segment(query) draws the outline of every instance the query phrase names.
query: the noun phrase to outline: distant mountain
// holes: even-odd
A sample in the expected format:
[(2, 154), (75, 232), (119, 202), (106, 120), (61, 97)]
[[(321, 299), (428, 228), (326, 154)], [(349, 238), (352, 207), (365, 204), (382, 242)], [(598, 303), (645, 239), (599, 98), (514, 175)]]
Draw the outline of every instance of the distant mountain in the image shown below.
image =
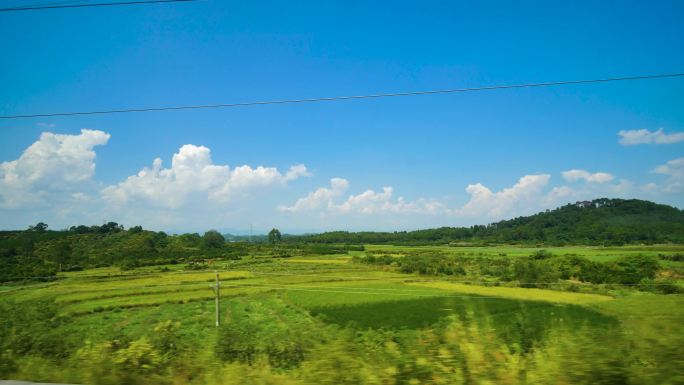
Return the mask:
[(612, 199), (602, 198), (589, 201), (584, 201), (566, 205), (553, 210), (548, 210), (534, 215), (505, 220), (487, 225), (477, 225), (469, 227), (446, 227), (405, 232), (330, 232), (312, 235), (289, 237), (288, 242), (355, 243), (433, 244), (442, 243), (540, 243), (560, 245), (566, 244), (615, 245), (634, 243), (661, 243), (665, 242), (684, 243), (684, 211), (670, 206), (637, 199)]

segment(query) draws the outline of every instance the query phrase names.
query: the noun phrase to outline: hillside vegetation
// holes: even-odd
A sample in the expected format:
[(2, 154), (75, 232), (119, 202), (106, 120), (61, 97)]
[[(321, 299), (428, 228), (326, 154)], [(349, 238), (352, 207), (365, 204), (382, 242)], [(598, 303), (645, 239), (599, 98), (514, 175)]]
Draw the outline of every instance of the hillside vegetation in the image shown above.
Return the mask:
[(518, 243), (560, 245), (571, 244), (594, 245), (617, 245), (641, 243), (649, 244), (660, 243), (684, 243), (684, 211), (673, 207), (642, 200), (630, 199), (631, 200), (601, 198), (591, 201), (578, 202), (529, 216), (515, 218), (486, 225), (477, 225), (470, 227), (446, 227), (414, 231), (390, 232), (351, 232), (339, 231), (285, 238), (289, 242), (347, 243), (358, 244), (410, 244), (419, 245), (455, 243)]

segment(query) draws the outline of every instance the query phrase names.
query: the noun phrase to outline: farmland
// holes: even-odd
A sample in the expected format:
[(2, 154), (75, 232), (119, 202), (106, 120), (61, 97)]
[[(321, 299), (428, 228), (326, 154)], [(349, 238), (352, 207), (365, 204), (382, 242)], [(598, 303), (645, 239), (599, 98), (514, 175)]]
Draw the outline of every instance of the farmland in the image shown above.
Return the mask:
[[(193, 264), (181, 263), (124, 269), (114, 266), (59, 273), (56, 280), (34, 283), (6, 283), (0, 292), (3, 377), (26, 380), (99, 384), (142, 383), (167, 384), (308, 383), (353, 384), (476, 383), (592, 383), (675, 384), (684, 382), (684, 297), (681, 292), (684, 263), (668, 256), (684, 253), (683, 246), (669, 245), (611, 247), (528, 247), (514, 246), (476, 247), (364, 245), (362, 249), (333, 254), (301, 254), (294, 257), (278, 257), (282, 252), (258, 250), (241, 259), (212, 259), (203, 270), (194, 270)], [(593, 278), (594, 282), (555, 274), (553, 281), (539, 273), (540, 282), (524, 281), (520, 268), (561, 267), (578, 258), (606, 267), (609, 274), (633, 260), (646, 267), (645, 261), (658, 261), (655, 276), (635, 283)], [(214, 291), (215, 270), (221, 278), (221, 327), (214, 327)], [(458, 272), (425, 270), (406, 271), (406, 266), (446, 262), (461, 268)]]

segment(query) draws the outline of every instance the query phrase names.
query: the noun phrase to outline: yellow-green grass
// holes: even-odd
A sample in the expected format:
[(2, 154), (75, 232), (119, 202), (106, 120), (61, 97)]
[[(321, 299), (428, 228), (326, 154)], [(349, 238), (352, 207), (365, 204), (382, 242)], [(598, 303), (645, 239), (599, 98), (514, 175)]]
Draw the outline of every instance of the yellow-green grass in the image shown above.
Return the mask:
[[(531, 325), (542, 325), (552, 322), (566, 321), (570, 324), (580, 324), (585, 321), (591, 323), (597, 322), (602, 323), (610, 318), (593, 309), (588, 309), (586, 305), (599, 301), (611, 299), (599, 296), (590, 300), (581, 295), (570, 298), (563, 296), (552, 298), (556, 292), (544, 293), (552, 295), (541, 300), (536, 296), (522, 296), (504, 292), (495, 293), (474, 291), (464, 292), (454, 290), (449, 286), (443, 287), (421, 286), (413, 284), (378, 282), (346, 282), (342, 283), (328, 282), (327, 283), (290, 285), (281, 289), (290, 301), (310, 311), (312, 315), (321, 317), (324, 321), (344, 326), (351, 322), (362, 328), (378, 328), (413, 329), (430, 326), (446, 316), (464, 316), (469, 315), (485, 323), (490, 322), (498, 328), (515, 328), (515, 320), (526, 319), (525, 323)], [(533, 289), (517, 289), (523, 291), (527, 290), (538, 291)]]
[(388, 274), (384, 275), (371, 275), (365, 276), (361, 274), (351, 275), (347, 276), (343, 275), (333, 275), (335, 274), (325, 275), (267, 275), (241, 280), (237, 280), (224, 284), (227, 285), (259, 284), (283, 284), (287, 285), (294, 284), (325, 283), (335, 283), (358, 282), (384, 282), (402, 281), (413, 278), (410, 276), (404, 276)]
[[(157, 272), (133, 273), (120, 276), (118, 275), (105, 275), (95, 274), (98, 276), (93, 276), (93, 274), (85, 274), (81, 276), (72, 276), (68, 282), (91, 282), (95, 281), (104, 282), (134, 282), (137, 284), (151, 283), (155, 284), (164, 283), (173, 283), (197, 281), (214, 279), (216, 273), (212, 271), (181, 271), (179, 272)], [(250, 276), (250, 272), (243, 270), (237, 270), (235, 271), (219, 271), (222, 278), (232, 277), (243, 277)]]
[(595, 308), (599, 309), (608, 314), (612, 314), (621, 318), (628, 319), (631, 317), (658, 319), (665, 318), (674, 318), (680, 320), (679, 327), (684, 329), (684, 295), (679, 294), (665, 295), (642, 292), (632, 292), (627, 295), (615, 298), (613, 301), (593, 304)]
[(446, 296), (450, 294), (444, 290), (428, 288), (412, 288), (399, 282), (395, 283), (385, 282), (335, 282), (289, 285), (280, 287), (275, 289), (285, 291), (288, 297), (298, 304), (310, 308), (314, 308), (345, 305), (344, 306), (394, 301), (432, 297)]
[(349, 257), (344, 258), (331, 258), (327, 259), (317, 258), (287, 258), (282, 262), (289, 263), (296, 263), (319, 264), (334, 264), (338, 265), (345, 264), (349, 263)]
[(609, 296), (594, 294), (577, 293), (531, 288), (493, 287), (463, 284), (448, 282), (412, 282), (407, 285), (422, 287), (445, 290), (454, 293), (459, 293), (478, 296), (493, 297), (530, 301), (540, 301), (556, 303), (580, 305), (585, 305), (612, 300), (613, 298)]
[[(217, 273), (211, 272), (170, 272), (162, 273), (158, 272), (153, 274), (145, 274), (138, 276), (133, 275), (122, 277), (104, 277), (74, 278), (63, 281), (61, 286), (70, 290), (87, 289), (109, 289), (124, 288), (134, 286), (152, 286), (206, 282), (214, 281)], [(226, 272), (220, 272), (220, 279), (240, 279), (253, 276), (249, 271), (228, 271)]]
[[(59, 305), (63, 314), (86, 314), (90, 312), (188, 302), (208, 300), (213, 299), (214, 294), (210, 287), (215, 278), (215, 272), (144, 272), (137, 275), (133, 272), (122, 275), (113, 269), (95, 269), (90, 271), (78, 272), (55, 282), (37, 285), (32, 290), (24, 290), (4, 294), (19, 300), (27, 300), (43, 298), (52, 298)], [(354, 280), (358, 286), (370, 281), (385, 282), (415, 278), (409, 275), (380, 271), (347, 271), (343, 269), (328, 269), (304, 274), (284, 270), (267, 272), (253, 271), (219, 271), (223, 296), (243, 295), (247, 293), (274, 290), (290, 285), (306, 285), (332, 283), (344, 284)]]
[(656, 256), (660, 254), (672, 254), (684, 252), (684, 245), (642, 245), (615, 247), (589, 246), (537, 247), (506, 245), (488, 247), (482, 246), (462, 246), (457, 247), (445, 246), (405, 246), (383, 245), (365, 245), (366, 251), (385, 252), (390, 255), (401, 255), (402, 253), (415, 251), (448, 253), (453, 255), (472, 256), (503, 256), (514, 257), (531, 255), (540, 250), (545, 250), (557, 255), (575, 254), (599, 261), (608, 261), (623, 255), (647, 255)]
[[(233, 267), (238, 270), (220, 272), (222, 283), (222, 323), (233, 330), (241, 330), (236, 325), (258, 324), (268, 331), (283, 327), (289, 334), (301, 323), (314, 335), (333, 336), (350, 325), (365, 333), (369, 329), (383, 329), (378, 336), (393, 329), (400, 338), (407, 338), (423, 328), (435, 328), (450, 319), (460, 319), (467, 325), (488, 331), (487, 338), (500, 338), (516, 350), (526, 340), (535, 352), (557, 340), (570, 342), (580, 334), (599, 346), (592, 337), (614, 332), (606, 341), (615, 336), (617, 349), (628, 341), (630, 349), (637, 352), (635, 370), (682, 372), (678, 363), (684, 344), (684, 296), (643, 293), (631, 287), (611, 292), (611, 296), (509, 287), (476, 286), (447, 280), (455, 277), (429, 277), (397, 273), (396, 268), (345, 262), (350, 257), (312, 255), (295, 258), (270, 258), (254, 263), (249, 259), (241, 261), (219, 261), (211, 267), (222, 271)], [(175, 271), (164, 271), (158, 266), (122, 272), (114, 267), (66, 273), (57, 281), (0, 289), (0, 300), (44, 298), (55, 301), (62, 316), (57, 319), (61, 324), (55, 335), (77, 341), (76, 346), (87, 340), (93, 342), (118, 340), (131, 341), (141, 338), (154, 339), (157, 324), (168, 320), (181, 323), (178, 333), (179, 346), (188, 349), (187, 362), (200, 362), (203, 354), (212, 359), (220, 329), (214, 326), (214, 293), (210, 287), (215, 277), (213, 271), (181, 271), (182, 265), (169, 266)], [(545, 248), (556, 254), (576, 254), (604, 260), (629, 253), (652, 253), (673, 254), (678, 252), (665, 248), (643, 251), (633, 248), (570, 248)], [(532, 254), (537, 248), (506, 247), (468, 248), (467, 256), (494, 256), (501, 258)], [(418, 249), (462, 255), (463, 247), (429, 247)], [(601, 369), (590, 355), (585, 361), (587, 370)], [(544, 358), (552, 362), (567, 344), (561, 346)], [(401, 255), (407, 248), (394, 246), (392, 254)], [(215, 361), (207, 361), (203, 371), (211, 372)], [(32, 361), (25, 361), (24, 367), (35, 371)], [(359, 345), (351, 345), (342, 352), (355, 351)], [(388, 246), (380, 245), (374, 250), (387, 250)], [(319, 353), (312, 350), (307, 360)], [(676, 378), (667, 373), (660, 378)], [(652, 384), (669, 382), (654, 380)]]
[[(95, 297), (105, 291), (126, 290), (142, 290), (148, 288), (169, 288), (175, 286), (198, 284), (208, 284), (215, 279), (215, 272), (157, 272), (153, 274), (144, 274), (138, 275), (128, 274), (124, 276), (101, 276), (93, 277), (89, 274), (82, 274), (46, 284), (38, 284), (29, 290), (19, 290), (7, 294), (18, 300), (29, 300), (50, 297), (60, 298), (60, 296), (88, 292), (94, 292)], [(253, 275), (247, 271), (231, 271), (219, 273), (222, 280), (234, 280), (247, 278)]]
[[(81, 314), (93, 312), (117, 309), (123, 309), (146, 306), (152, 306), (177, 303), (177, 304), (208, 300), (213, 300), (215, 297), (213, 291), (208, 287), (204, 290), (189, 290), (176, 292), (135, 294), (120, 297), (96, 299), (64, 305), (60, 310), (63, 314)], [(240, 288), (233, 288), (230, 292), (230, 294), (224, 293), (225, 296), (245, 295), (269, 290), (268, 288), (252, 287), (244, 287)]]
[(57, 296), (55, 300), (58, 304), (67, 304), (90, 301), (109, 298), (124, 297), (129, 297), (141, 295), (147, 295), (167, 293), (172, 293), (196, 291), (202, 291), (206, 292), (210, 285), (199, 283), (201, 284), (180, 285), (153, 287), (134, 287), (122, 289), (111, 290), (99, 290), (77, 291), (69, 292)]
[[(57, 292), (53, 292), (58, 303), (62, 304), (62, 311), (66, 314), (79, 314), (97, 310), (106, 310), (163, 304), (168, 303), (177, 303), (211, 299), (215, 297), (209, 286), (209, 282), (193, 282), (180, 285), (154, 286), (147, 287), (129, 286), (119, 286), (107, 289), (102, 289), (92, 285), (90, 290), (83, 290), (88, 286), (80, 285), (70, 285), (63, 287)], [(391, 279), (404, 278), (394, 274), (376, 274), (366, 277), (352, 277), (319, 275), (309, 276), (267, 276), (228, 280), (222, 281), (222, 296), (244, 295), (248, 293), (273, 290), (309, 288), (313, 285), (338, 284), (342, 285), (349, 284), (351, 280), (356, 280), (355, 285), (362, 285), (368, 280), (386, 281)], [(78, 291), (72, 290), (76, 287), (80, 287)]]

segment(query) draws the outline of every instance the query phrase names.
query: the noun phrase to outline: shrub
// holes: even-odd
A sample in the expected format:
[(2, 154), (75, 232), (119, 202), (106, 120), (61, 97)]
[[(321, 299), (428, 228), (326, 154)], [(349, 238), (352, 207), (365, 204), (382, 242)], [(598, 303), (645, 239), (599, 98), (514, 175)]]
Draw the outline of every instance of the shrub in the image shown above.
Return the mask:
[(680, 286), (679, 286), (675, 280), (668, 278), (662, 279), (645, 279), (641, 281), (638, 287), (640, 291), (645, 291), (663, 294), (679, 294), (684, 293), (684, 289)]
[(659, 265), (657, 260), (651, 257), (639, 255), (632, 255), (619, 258), (606, 264), (609, 270), (607, 278), (609, 283), (630, 284), (636, 284), (645, 279), (654, 279), (659, 269)]
[(679, 262), (683, 262), (684, 260), (684, 254), (678, 254), (667, 255), (659, 254), (659, 258), (663, 260)]
[(513, 265), (514, 276), (520, 283), (522, 287), (545, 287), (548, 283), (557, 282), (559, 275), (548, 260), (542, 260), (530, 258), (518, 258)]
[(190, 262), (183, 268), (186, 270), (205, 270), (209, 269), (209, 265), (203, 262)]
[(552, 253), (543, 249), (537, 251), (533, 254), (532, 254), (531, 258), (535, 260), (542, 260), (549, 259), (553, 257)]

